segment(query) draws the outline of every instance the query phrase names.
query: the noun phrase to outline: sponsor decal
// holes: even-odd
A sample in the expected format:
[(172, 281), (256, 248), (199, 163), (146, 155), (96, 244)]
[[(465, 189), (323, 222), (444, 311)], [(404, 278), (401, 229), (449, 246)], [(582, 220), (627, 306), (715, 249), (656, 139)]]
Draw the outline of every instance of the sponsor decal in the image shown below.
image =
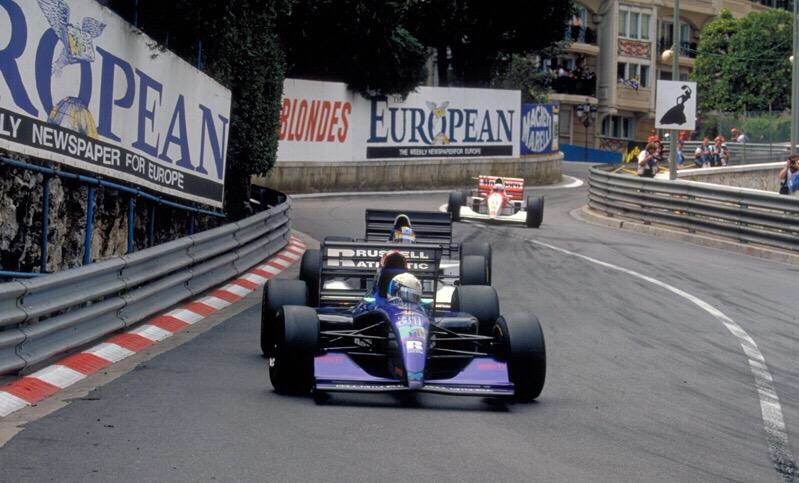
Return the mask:
[(558, 107), (551, 104), (522, 104), (521, 135), (521, 154), (539, 154), (557, 151), (557, 127)]
[(334, 100), (336, 101), (326, 100), (284, 97), (280, 114), (280, 129), (278, 137), (279, 141), (294, 142), (339, 143), (346, 142), (349, 130), (349, 118), (352, 112), (352, 103), (348, 101)]
[[(326, 262), (326, 267), (335, 268), (352, 268), (375, 269), (380, 268), (380, 262), (376, 260), (370, 261), (358, 261), (342, 259), (328, 259)], [(425, 263), (408, 263), (408, 269), (411, 271), (427, 271), (433, 269), (432, 265)]]
[(405, 343), (406, 353), (417, 353), (419, 354), (424, 353), (424, 342), (420, 340), (406, 340)]
[(408, 250), (384, 249), (363, 249), (335, 248), (327, 248), (327, 257), (333, 257), (356, 258), (381, 258), (388, 253), (398, 252), (407, 259), (416, 260), (433, 260), (433, 254), (424, 251)]
[(373, 390), (378, 391), (382, 390), (399, 389), (404, 389), (405, 386), (398, 384), (355, 384), (335, 383), (331, 385), (336, 389), (349, 390)]
[(231, 95), (229, 91), (170, 52), (153, 48), (157, 43), (131, 28), (125, 21), (92, 0), (1, 0), (0, 8), (0, 148), (35, 156), (137, 185), (165, 194), (218, 207), (222, 206)]

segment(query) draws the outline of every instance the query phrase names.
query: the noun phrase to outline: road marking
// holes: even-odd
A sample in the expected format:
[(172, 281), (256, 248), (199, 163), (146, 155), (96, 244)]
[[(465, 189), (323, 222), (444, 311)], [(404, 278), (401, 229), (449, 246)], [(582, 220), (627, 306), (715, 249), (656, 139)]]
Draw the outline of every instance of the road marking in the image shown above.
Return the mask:
[(713, 306), (693, 295), (652, 277), (596, 259), (542, 242), (535, 240), (526, 240), (533, 244), (588, 261), (606, 268), (618, 271), (648, 282), (665, 289), (689, 301), (719, 320), (738, 341), (742, 350), (747, 357), (751, 372), (753, 376), (760, 403), (762, 418), (770, 455), (776, 469), (786, 481), (794, 481), (796, 473), (796, 465), (792, 454), (781, 407), (773, 380), (763, 355), (750, 335), (736, 322)]

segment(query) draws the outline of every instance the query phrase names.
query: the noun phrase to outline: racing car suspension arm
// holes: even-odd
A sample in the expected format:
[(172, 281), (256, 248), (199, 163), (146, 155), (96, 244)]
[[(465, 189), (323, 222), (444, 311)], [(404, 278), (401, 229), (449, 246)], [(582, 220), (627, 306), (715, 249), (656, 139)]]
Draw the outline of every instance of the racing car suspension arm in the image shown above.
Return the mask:
[[(452, 349), (448, 349), (436, 347), (431, 347), (431, 351), (440, 352), (444, 352), (448, 354), (453, 354), (465, 356), (477, 356), (475, 357), (484, 356), (488, 356), (488, 353), (473, 351), (468, 351)], [(431, 357), (437, 357), (434, 353)]]

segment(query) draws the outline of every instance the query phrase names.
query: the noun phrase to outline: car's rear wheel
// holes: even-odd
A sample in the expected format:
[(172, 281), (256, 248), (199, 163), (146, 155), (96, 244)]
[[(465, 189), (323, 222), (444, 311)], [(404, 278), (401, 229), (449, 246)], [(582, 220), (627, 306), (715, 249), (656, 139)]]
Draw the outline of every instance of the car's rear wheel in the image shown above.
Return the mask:
[(263, 290), (262, 303), (260, 343), (263, 354), (267, 357), (274, 357), (277, 341), (277, 319), (280, 308), (285, 305), (303, 306), (308, 304), (308, 288), (305, 281), (300, 280), (274, 279), (268, 281)]
[(461, 244), (460, 251), (461, 260), (464, 256), (477, 255), (483, 257), (486, 265), (487, 279), (486, 284), (490, 284), (492, 279), (492, 249), (490, 244), (486, 242), (465, 242)]
[(270, 380), (276, 392), (281, 394), (300, 395), (308, 394), (314, 386), (314, 358), (318, 350), (319, 330), (319, 320), (315, 310), (308, 307), (289, 305), (285, 305), (278, 312), (277, 325), (277, 341), (275, 355), (270, 359), (269, 370)]
[(462, 286), (473, 285), (490, 285), (486, 260), (483, 256), (475, 255), (467, 255), (461, 257), (460, 266), (460, 283)]
[(515, 386), (514, 397), (521, 402), (529, 402), (535, 400), (541, 393), (545, 382), (546, 370), (546, 352), (543, 331), (537, 318), (531, 314), (521, 313), (498, 318), (494, 327), (494, 335), (497, 341), (498, 357), (502, 360), (507, 361), (510, 380)]
[(308, 292), (308, 305), (312, 307), (319, 307), (320, 285), (320, 275), (322, 264), (322, 258), (320, 249), (310, 249), (305, 252), (302, 257), (300, 267), (300, 279), (306, 283)]
[(451, 300), (451, 305), (452, 311), (470, 314), (478, 320), (478, 326), (480, 334), (490, 334), (493, 327), (500, 313), (498, 296), (494, 288), (486, 285), (474, 285), (470, 286), (460, 286), (456, 287)]
[(539, 228), (543, 220), (544, 204), (544, 196), (539, 197), (528, 197), (526, 201), (526, 225), (531, 228)]
[(451, 215), (452, 221), (459, 221), (460, 217), (460, 209), (463, 203), (463, 198), (462, 193), (458, 192), (450, 192), (447, 208), (447, 210)]

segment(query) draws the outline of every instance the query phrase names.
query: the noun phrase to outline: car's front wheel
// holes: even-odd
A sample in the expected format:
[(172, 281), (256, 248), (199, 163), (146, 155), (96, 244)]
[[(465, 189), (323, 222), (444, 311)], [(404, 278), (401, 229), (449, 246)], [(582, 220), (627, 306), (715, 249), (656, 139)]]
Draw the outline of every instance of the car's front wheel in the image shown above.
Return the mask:
[(537, 318), (533, 314), (520, 313), (498, 318), (493, 330), (499, 357), (507, 362), (510, 380), (515, 386), (514, 396), (517, 401), (528, 402), (535, 400), (541, 393), (545, 382), (546, 370), (546, 352), (543, 331)]
[(280, 308), (285, 305), (308, 305), (308, 288), (306, 283), (301, 280), (273, 279), (268, 281), (263, 290), (262, 303), (260, 344), (263, 354), (267, 357), (272, 357), (275, 351), (276, 343), (276, 324)]
[(538, 228), (542, 224), (544, 209), (544, 196), (539, 197), (528, 197), (526, 201), (526, 225), (531, 228)]
[(460, 210), (463, 203), (463, 196), (461, 192), (450, 192), (447, 208), (447, 210), (451, 215), (452, 221), (459, 221), (460, 217)]
[(278, 313), (277, 324), (276, 350), (269, 363), (269, 372), (270, 380), (276, 392), (281, 394), (298, 395), (304, 395), (310, 393), (314, 383), (314, 358), (318, 349), (319, 333), (319, 320), (315, 310), (308, 307), (287, 305), (282, 307)]

